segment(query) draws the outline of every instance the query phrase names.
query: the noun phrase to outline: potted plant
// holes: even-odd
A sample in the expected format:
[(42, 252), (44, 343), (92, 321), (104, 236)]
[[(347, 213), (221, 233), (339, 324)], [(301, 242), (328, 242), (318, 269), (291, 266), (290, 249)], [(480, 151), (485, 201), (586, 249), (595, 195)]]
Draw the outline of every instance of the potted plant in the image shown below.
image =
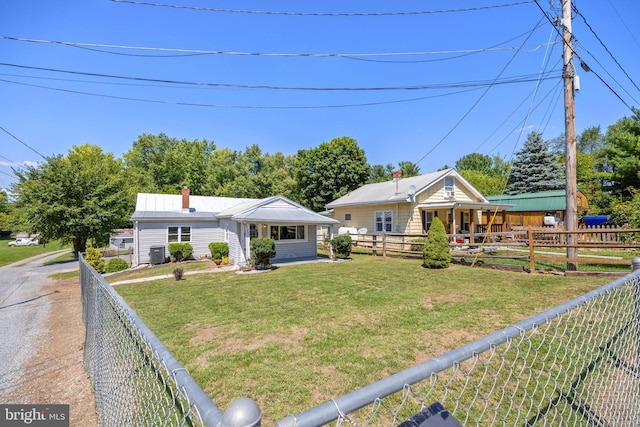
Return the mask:
[(229, 247), (227, 242), (212, 242), (208, 245), (210, 250), (212, 258), (215, 264), (219, 266), (221, 264), (224, 257), (228, 257), (229, 253)]

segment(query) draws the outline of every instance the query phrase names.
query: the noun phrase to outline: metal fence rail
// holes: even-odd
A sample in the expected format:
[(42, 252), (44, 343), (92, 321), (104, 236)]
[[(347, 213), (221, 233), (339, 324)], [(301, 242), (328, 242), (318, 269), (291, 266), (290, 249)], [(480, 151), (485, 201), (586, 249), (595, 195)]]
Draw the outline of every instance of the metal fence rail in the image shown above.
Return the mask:
[(215, 426), (223, 419), (223, 414), (149, 329), (102, 277), (81, 258), (80, 263), (80, 277), (83, 305), (83, 318), (86, 329), (84, 364), (95, 392), (97, 419), (100, 426)]
[(327, 424), (365, 426), (393, 426), (408, 419), (436, 402), (440, 402), (464, 426), (548, 426), (631, 427), (640, 425), (640, 263), (635, 259), (633, 273), (553, 309), (453, 351), (296, 415), (292, 415), (277, 422), (280, 427), (307, 427)]

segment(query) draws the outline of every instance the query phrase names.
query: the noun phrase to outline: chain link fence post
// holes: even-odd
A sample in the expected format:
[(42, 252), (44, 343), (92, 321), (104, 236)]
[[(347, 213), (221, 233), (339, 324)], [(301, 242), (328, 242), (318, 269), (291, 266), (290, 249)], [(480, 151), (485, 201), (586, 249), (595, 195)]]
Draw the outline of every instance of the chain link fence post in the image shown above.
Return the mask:
[(231, 403), (224, 413), (221, 421), (217, 427), (260, 427), (262, 413), (256, 402), (249, 398), (243, 397), (245, 398), (240, 398)]

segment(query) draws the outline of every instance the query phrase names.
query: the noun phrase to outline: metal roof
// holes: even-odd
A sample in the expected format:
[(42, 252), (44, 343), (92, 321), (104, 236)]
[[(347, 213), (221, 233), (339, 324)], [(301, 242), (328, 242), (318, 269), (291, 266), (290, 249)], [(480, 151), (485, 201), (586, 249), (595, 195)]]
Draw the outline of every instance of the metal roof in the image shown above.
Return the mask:
[(409, 202), (409, 190), (412, 186), (416, 189), (414, 194), (418, 194), (437, 183), (445, 177), (453, 175), (457, 182), (461, 183), (482, 201), (486, 200), (479, 192), (458, 173), (453, 168), (425, 174), (413, 177), (403, 178), (397, 181), (389, 181), (365, 185), (327, 204), (325, 208), (329, 209), (346, 206), (365, 205), (374, 205), (388, 203), (405, 202)]
[(488, 200), (495, 203), (503, 203), (515, 205), (511, 208), (506, 210), (510, 212), (523, 211), (559, 211), (566, 210), (566, 190), (551, 190), (541, 192), (527, 193), (516, 195), (509, 195), (487, 196)]
[(182, 195), (177, 195), (138, 193), (136, 208), (131, 220), (161, 221), (166, 220), (199, 221), (226, 218), (241, 222), (254, 222), (287, 223), (328, 225), (340, 223), (335, 220), (316, 213), (282, 196), (276, 196), (264, 199), (230, 198), (223, 197), (189, 196), (189, 210), (182, 210)]
[(340, 223), (339, 221), (323, 216), (308, 209), (282, 196), (275, 196), (273, 197), (237, 205), (219, 214), (218, 217), (223, 218), (227, 217), (239, 222), (258, 222), (311, 224), (324, 224), (328, 225)]

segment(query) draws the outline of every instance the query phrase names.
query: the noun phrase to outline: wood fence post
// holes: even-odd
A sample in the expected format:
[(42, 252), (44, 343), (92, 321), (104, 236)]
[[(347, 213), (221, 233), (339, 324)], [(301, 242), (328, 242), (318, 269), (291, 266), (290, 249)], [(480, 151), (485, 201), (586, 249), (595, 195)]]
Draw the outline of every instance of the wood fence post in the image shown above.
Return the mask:
[(535, 267), (534, 250), (533, 229), (531, 223), (528, 227), (528, 238), (529, 246), (530, 268), (530, 273), (533, 274), (535, 273)]
[(374, 234), (372, 237), (372, 255), (377, 256), (377, 235)]
[(386, 233), (383, 229), (382, 234), (382, 251), (383, 257), (386, 257)]

